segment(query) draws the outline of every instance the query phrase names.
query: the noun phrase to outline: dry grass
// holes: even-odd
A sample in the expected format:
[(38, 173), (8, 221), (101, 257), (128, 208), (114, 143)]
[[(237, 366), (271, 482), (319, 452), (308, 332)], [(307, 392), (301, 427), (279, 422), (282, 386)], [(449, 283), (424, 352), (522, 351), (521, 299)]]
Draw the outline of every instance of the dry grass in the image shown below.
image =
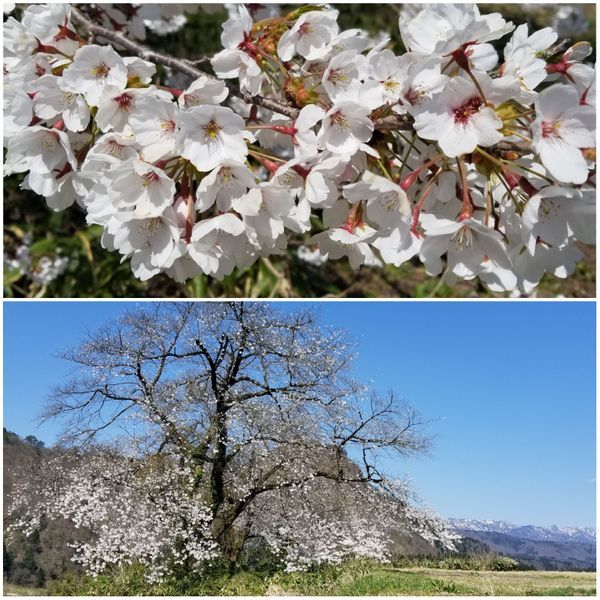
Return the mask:
[(416, 567), (407, 569), (401, 569), (402, 572), (414, 572), (426, 577), (442, 580), (447, 583), (452, 583), (461, 588), (469, 588), (463, 593), (478, 595), (523, 596), (528, 595), (594, 595), (596, 588), (596, 574), (588, 572), (523, 571), (505, 572), (481, 571), (459, 571)]

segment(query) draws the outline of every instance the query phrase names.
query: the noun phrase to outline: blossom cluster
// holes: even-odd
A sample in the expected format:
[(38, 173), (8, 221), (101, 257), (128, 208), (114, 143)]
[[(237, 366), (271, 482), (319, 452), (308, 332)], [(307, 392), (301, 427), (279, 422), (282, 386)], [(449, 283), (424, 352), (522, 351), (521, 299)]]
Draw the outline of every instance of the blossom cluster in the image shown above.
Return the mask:
[(408, 499), (409, 491), (400, 480), (389, 482), (395, 493), (384, 492), (363, 484), (349, 483), (342, 484), (314, 479), (291, 493), (287, 490), (277, 490), (264, 499), (270, 509), (257, 513), (253, 530), (259, 533), (273, 554), (281, 556), (286, 572), (302, 571), (319, 564), (339, 564), (349, 558), (367, 558), (387, 563), (398, 551), (397, 546), (398, 535), (418, 535), (435, 547), (451, 552), (456, 551), (455, 543), (461, 538), (450, 530), (445, 522), (426, 508), (414, 506)]
[[(72, 560), (83, 566), (87, 574), (95, 578), (110, 568), (138, 563), (145, 568), (145, 576), (150, 583), (160, 582), (181, 566), (200, 573), (222, 554), (212, 534), (213, 515), (204, 501), (193, 470), (179, 464), (185, 457), (138, 459), (105, 450), (86, 454), (59, 454), (45, 460), (42, 473), (34, 466), (16, 483), (7, 503), (7, 545), (16, 532), (29, 536), (40, 529), (42, 521), (48, 519), (67, 519), (80, 533), (80, 538), (70, 543), (74, 551)], [(297, 486), (283, 485), (256, 500), (238, 525), (250, 531), (249, 539), (259, 540), (280, 561), (287, 572), (301, 571), (318, 564), (338, 564), (348, 558), (369, 558), (385, 562), (394, 554), (395, 537), (399, 534), (417, 535), (438, 548), (454, 551), (459, 536), (450, 531), (444, 521), (408, 501), (407, 490), (400, 481), (388, 483), (395, 488), (393, 495), (360, 483), (344, 483), (309, 478)]]
[[(121, 56), (100, 34), (92, 41), (69, 5), (29, 5), (19, 21), (11, 17), (4, 23), (4, 62), (6, 173), (27, 173), (22, 186), (44, 196), (52, 210), (63, 210), (76, 203), (85, 210), (88, 223), (103, 226), (102, 246), (130, 260), (133, 273), (143, 281), (163, 272), (180, 282), (201, 273), (220, 278), (267, 255), (285, 253), (290, 237), (300, 238), (307, 247), (301, 253), (317, 262), (346, 257), (354, 269), (362, 265), (401, 264), (418, 256), (431, 276), (443, 273), (448, 283), (477, 277), (493, 291), (531, 293), (545, 272), (566, 278), (582, 255), (573, 242), (595, 243), (595, 69), (584, 62), (593, 49), (585, 42), (565, 48), (551, 28), (530, 32), (526, 23), (517, 27), (497, 13), (481, 14), (476, 4), (436, 4), (401, 13), (398, 26), (407, 52), (397, 55), (386, 38), (373, 41), (363, 30), (339, 30), (337, 9), (305, 5), (287, 13), (235, 5), (220, 34), (223, 49), (210, 59), (216, 77), (202, 73), (183, 90), (159, 85), (155, 64), (139, 56)], [(134, 10), (127, 14), (116, 5), (96, 5), (82, 21), (108, 25), (138, 40), (145, 37), (144, 19)]]
[(9, 517), (12, 513), (20, 515), (8, 528), (9, 534), (18, 530), (30, 535), (39, 528), (41, 518), (65, 518), (87, 534), (73, 543), (74, 552), (73, 561), (82, 565), (88, 574), (96, 577), (110, 566), (120, 566), (136, 562), (144, 566), (150, 582), (160, 581), (178, 565), (186, 564), (193, 569), (200, 569), (218, 555), (217, 544), (211, 537), (211, 512), (200, 499), (189, 494), (194, 478), (190, 470), (156, 460), (154, 464), (107, 453), (99, 453), (94, 455), (74, 457), (56, 456), (48, 460), (44, 467), (45, 472), (34, 479), (25, 478), (16, 486), (9, 503)]

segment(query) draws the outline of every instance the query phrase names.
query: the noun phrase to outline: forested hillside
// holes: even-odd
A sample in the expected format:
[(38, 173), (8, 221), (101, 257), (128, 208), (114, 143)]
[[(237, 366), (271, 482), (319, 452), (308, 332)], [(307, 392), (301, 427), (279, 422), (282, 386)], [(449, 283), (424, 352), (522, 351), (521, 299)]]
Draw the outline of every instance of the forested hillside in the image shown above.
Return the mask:
[[(59, 579), (69, 572), (80, 573), (81, 569), (71, 561), (73, 551), (68, 545), (75, 537), (76, 532), (73, 525), (64, 520), (42, 521), (39, 527), (28, 537), (19, 532), (7, 534), (7, 529), (15, 519), (7, 519), (7, 501), (10, 497), (15, 483), (19, 477), (27, 476), (43, 468), (44, 462), (58, 451), (46, 448), (45, 444), (32, 435), (22, 438), (4, 428), (3, 433), (4, 456), (3, 461), (4, 491), (4, 516), (5, 530), (3, 547), (4, 580), (19, 585), (42, 587), (50, 581)], [(78, 530), (77, 535), (81, 536), (82, 532)]]

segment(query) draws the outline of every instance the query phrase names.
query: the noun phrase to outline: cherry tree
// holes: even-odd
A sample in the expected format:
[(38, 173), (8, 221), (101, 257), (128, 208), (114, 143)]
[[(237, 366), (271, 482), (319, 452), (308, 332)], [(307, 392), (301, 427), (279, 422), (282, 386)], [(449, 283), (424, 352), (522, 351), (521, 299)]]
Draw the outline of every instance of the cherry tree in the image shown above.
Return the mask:
[[(593, 49), (585, 42), (566, 48), (550, 26), (531, 33), (526, 24), (516, 26), (497, 13), (481, 14), (476, 4), (435, 4), (402, 10), (398, 25), (407, 52), (397, 55), (389, 47), (389, 39), (373, 40), (363, 30), (340, 30), (337, 9), (313, 5), (299, 6), (283, 14), (275, 6), (233, 5), (221, 33), (222, 49), (212, 57), (180, 58), (164, 55), (143, 44), (147, 29), (171, 31), (185, 22), (184, 11), (197, 10), (199, 5), (53, 5), (29, 5), (18, 20), (10, 16), (4, 25), (5, 143), (7, 147), (5, 174), (26, 173), (22, 186), (44, 197), (52, 210), (65, 210), (76, 204), (86, 212), (88, 223), (103, 226), (102, 245), (129, 260), (135, 277), (146, 280), (164, 272), (179, 282), (202, 273), (219, 279), (264, 257), (287, 252), (290, 238), (301, 244), (297, 255), (316, 262), (346, 257), (355, 270), (362, 265), (401, 264), (418, 256), (431, 276), (443, 273), (446, 282), (478, 278), (494, 292), (531, 293), (545, 272), (567, 278), (581, 255), (574, 242), (595, 243), (595, 69), (584, 62)], [(187, 87), (175, 88), (158, 84), (157, 64), (187, 76)], [(532, 235), (533, 231), (553, 231), (556, 236)]]
[(394, 545), (394, 532), (411, 532), (438, 546), (452, 547), (453, 538), (441, 521), (418, 506), (407, 484), (388, 475), (381, 465), (384, 458), (408, 456), (426, 450), (429, 441), (418, 413), (392, 393), (381, 395), (352, 377), (352, 345), (346, 332), (325, 328), (311, 312), (292, 310), (280, 311), (265, 304), (221, 303), (158, 304), (132, 311), (87, 336), (81, 345), (63, 354), (76, 368), (73, 378), (55, 389), (43, 416), (65, 421), (63, 443), (75, 449), (48, 462), (38, 474), (23, 481), (13, 495), (11, 511), (21, 516), (13, 527), (32, 531), (42, 515), (65, 517), (94, 534), (78, 544), (75, 557), (94, 575), (109, 566), (137, 560), (148, 567), (150, 579), (159, 579), (179, 564), (198, 570), (217, 555), (236, 562), (243, 550), (260, 547), (271, 551), (291, 570), (322, 562), (338, 562), (348, 556), (389, 557)]

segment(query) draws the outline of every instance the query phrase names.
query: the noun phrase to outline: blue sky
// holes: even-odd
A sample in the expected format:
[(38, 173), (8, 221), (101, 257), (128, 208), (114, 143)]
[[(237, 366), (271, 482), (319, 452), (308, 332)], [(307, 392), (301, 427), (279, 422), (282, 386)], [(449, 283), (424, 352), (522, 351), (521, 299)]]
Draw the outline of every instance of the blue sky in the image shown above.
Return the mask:
[[(313, 302), (325, 322), (346, 329), (358, 342), (357, 374), (383, 392), (392, 389), (418, 409), (429, 422), (429, 431), (437, 437), (428, 456), (386, 463), (388, 470), (397, 474), (408, 473), (423, 500), (445, 517), (502, 519), (524, 524), (571, 526), (595, 525), (595, 308), (593, 302)], [(60, 428), (57, 423), (36, 427), (35, 420), (50, 387), (70, 372), (70, 366), (54, 356), (62, 349), (77, 343), (85, 329), (93, 329), (124, 310), (126, 303), (114, 302), (4, 302), (4, 426), (24, 436), (30, 434), (52, 444)], [(278, 304), (288, 310), (305, 303)]]

